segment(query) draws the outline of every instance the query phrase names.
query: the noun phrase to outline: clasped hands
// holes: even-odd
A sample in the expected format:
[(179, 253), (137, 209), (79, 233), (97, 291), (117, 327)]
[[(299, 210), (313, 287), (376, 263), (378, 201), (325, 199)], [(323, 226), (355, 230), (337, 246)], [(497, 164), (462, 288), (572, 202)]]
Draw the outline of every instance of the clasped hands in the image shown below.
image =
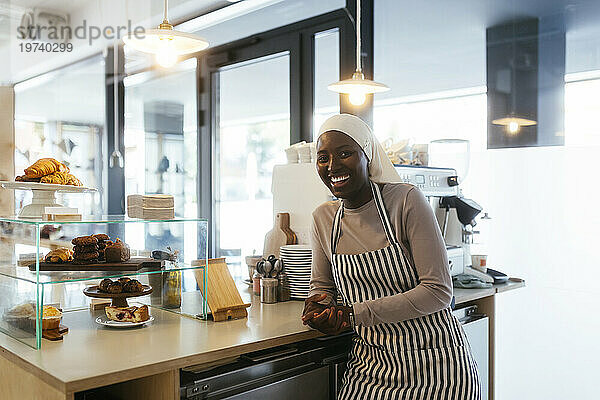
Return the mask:
[(304, 325), (308, 325), (313, 328), (330, 335), (337, 335), (351, 328), (350, 315), (351, 307), (340, 305), (334, 305), (326, 306), (319, 303), (321, 301), (326, 300), (327, 294), (316, 294), (306, 299), (302, 319)]

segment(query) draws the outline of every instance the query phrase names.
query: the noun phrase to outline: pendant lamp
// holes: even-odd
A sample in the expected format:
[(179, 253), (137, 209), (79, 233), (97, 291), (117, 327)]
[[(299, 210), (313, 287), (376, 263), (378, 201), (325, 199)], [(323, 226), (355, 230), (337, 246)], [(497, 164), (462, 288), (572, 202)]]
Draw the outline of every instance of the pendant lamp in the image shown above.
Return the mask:
[(206, 49), (209, 45), (207, 41), (195, 35), (174, 30), (172, 25), (168, 22), (168, 0), (164, 0), (164, 19), (157, 29), (148, 29), (142, 34), (137, 35), (131, 32), (123, 39), (125, 44), (129, 45), (136, 50), (147, 53), (154, 54), (159, 65), (166, 68), (173, 66), (177, 62), (178, 56), (199, 51)]
[(511, 65), (511, 82), (510, 113), (505, 117), (492, 120), (492, 124), (506, 127), (507, 132), (512, 135), (517, 134), (522, 126), (533, 126), (538, 123), (534, 120), (529, 119), (517, 115), (515, 111), (516, 103), (516, 49), (516, 43), (515, 22), (513, 21), (512, 29), (513, 31), (512, 56)]
[(361, 6), (360, 0), (357, 0), (356, 13), (356, 69), (351, 79), (341, 80), (328, 86), (329, 90), (339, 93), (348, 94), (350, 103), (356, 106), (362, 105), (365, 102), (367, 94), (383, 92), (390, 90), (388, 86), (365, 78), (362, 71), (361, 54)]

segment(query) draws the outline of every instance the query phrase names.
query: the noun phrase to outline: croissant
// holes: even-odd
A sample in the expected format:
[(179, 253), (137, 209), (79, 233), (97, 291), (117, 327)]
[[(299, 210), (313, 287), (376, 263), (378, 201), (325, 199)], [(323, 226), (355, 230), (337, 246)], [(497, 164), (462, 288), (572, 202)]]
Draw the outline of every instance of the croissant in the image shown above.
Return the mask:
[(69, 169), (63, 164), (52, 158), (43, 158), (38, 160), (33, 164), (24, 170), (25, 174), (28, 178), (37, 178), (57, 172), (69, 172)]
[(31, 178), (26, 175), (20, 175), (15, 178), (15, 181), (20, 182), (40, 182), (40, 179), (42, 178)]
[(54, 172), (54, 173), (42, 177), (40, 180), (41, 183), (54, 184), (66, 185), (79, 186), (83, 186), (80, 180), (73, 175), (67, 172)]
[(54, 250), (53, 250), (46, 255), (45, 260), (46, 262), (55, 263), (63, 263), (68, 262), (73, 260), (73, 251), (64, 247), (60, 247)]

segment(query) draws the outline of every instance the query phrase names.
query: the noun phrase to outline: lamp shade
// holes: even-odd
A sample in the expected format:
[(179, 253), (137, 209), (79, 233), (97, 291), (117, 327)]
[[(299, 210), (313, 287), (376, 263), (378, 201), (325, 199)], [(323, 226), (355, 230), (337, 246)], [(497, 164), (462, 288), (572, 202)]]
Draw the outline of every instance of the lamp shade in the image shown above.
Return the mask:
[(495, 119), (492, 122), (492, 124), (504, 126), (510, 126), (511, 124), (515, 124), (515, 123), (520, 126), (532, 126), (537, 124), (537, 122), (529, 119), (512, 116), (507, 116), (507, 117)]
[(130, 33), (123, 38), (125, 44), (130, 46), (136, 50), (147, 53), (156, 54), (162, 51), (167, 44), (172, 53), (179, 55), (188, 54), (206, 49), (210, 45), (207, 41), (195, 35), (178, 31), (171, 29), (159, 28), (157, 29), (149, 29), (140, 34), (136, 34)]
[(376, 82), (371, 80), (365, 79), (363, 73), (354, 73), (351, 79), (342, 80), (328, 85), (328, 89), (335, 92), (342, 93), (351, 94), (356, 92), (360, 92), (364, 94), (368, 94), (384, 92), (390, 90), (390, 88), (384, 84)]

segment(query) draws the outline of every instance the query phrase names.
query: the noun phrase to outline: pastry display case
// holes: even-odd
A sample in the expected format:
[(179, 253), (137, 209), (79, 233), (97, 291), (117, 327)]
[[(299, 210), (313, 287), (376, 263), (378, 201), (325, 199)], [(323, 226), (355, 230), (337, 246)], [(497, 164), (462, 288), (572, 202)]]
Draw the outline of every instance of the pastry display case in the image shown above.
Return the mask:
[(36, 349), (42, 346), (43, 338), (52, 340), (68, 331), (67, 322), (69, 313), (87, 313), (99, 329), (123, 328), (144, 326), (144, 330), (153, 328), (152, 308), (159, 308), (193, 318), (206, 319), (208, 314), (206, 273), (202, 270), (207, 263), (208, 224), (206, 219), (190, 218), (179, 218), (164, 220), (133, 219), (122, 216), (88, 217), (81, 221), (52, 222), (11, 217), (0, 217), (0, 331)]

